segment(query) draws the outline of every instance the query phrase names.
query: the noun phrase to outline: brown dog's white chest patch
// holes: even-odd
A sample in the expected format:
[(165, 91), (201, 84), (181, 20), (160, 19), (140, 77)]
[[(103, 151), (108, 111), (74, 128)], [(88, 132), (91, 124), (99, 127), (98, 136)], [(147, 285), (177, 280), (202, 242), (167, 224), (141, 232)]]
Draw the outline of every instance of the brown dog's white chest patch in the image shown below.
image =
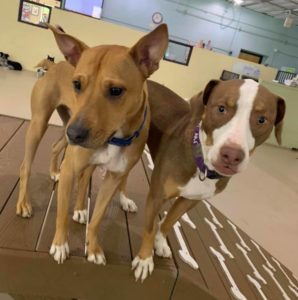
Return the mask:
[(95, 165), (99, 165), (105, 168), (106, 170), (119, 173), (123, 173), (125, 170), (127, 166), (127, 159), (121, 148), (117, 146), (112, 145), (108, 145), (107, 147), (100, 149), (99, 149), (91, 156), (90, 163)]
[(197, 171), (195, 175), (189, 180), (185, 186), (181, 187), (179, 187), (180, 192), (180, 196), (184, 197), (188, 199), (197, 200), (209, 199), (215, 195), (216, 188), (216, 184), (218, 180), (210, 179), (206, 178), (203, 182), (199, 178), (199, 171)]

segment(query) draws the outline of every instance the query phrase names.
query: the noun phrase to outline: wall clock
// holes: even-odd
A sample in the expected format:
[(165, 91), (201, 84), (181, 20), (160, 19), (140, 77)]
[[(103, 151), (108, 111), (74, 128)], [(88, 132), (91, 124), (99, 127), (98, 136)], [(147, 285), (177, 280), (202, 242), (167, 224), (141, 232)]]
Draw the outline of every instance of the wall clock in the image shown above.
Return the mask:
[(159, 12), (154, 12), (152, 16), (152, 20), (154, 24), (158, 24), (162, 23), (163, 19), (163, 15)]

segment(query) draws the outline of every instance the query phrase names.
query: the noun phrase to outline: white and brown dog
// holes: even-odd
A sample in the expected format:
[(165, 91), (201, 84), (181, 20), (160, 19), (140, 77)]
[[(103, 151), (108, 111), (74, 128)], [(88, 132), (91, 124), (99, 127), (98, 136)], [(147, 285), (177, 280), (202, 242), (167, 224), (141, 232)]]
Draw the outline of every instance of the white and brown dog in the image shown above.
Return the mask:
[[(285, 112), (285, 101), (279, 97), (273, 94), (253, 80), (239, 80), (223, 81), (211, 80), (203, 92), (193, 97), (188, 104), (181, 98), (166, 88), (154, 82), (149, 82), (149, 100), (152, 117), (148, 143), (155, 166), (152, 174), (150, 190), (147, 200), (145, 216), (145, 228), (142, 244), (139, 252), (132, 263), (136, 279), (144, 280), (152, 272), (154, 267), (152, 254), (154, 246), (158, 256), (171, 257), (171, 251), (166, 240), (167, 235), (176, 221), (186, 212), (197, 204), (199, 200), (208, 199), (220, 192), (225, 188), (231, 176), (243, 171), (247, 166), (249, 159), (255, 148), (264, 142), (269, 136), (274, 126), (277, 140), (281, 144), (281, 134), (282, 122)], [(154, 220), (165, 201), (172, 198), (177, 198), (167, 215), (157, 227)]]

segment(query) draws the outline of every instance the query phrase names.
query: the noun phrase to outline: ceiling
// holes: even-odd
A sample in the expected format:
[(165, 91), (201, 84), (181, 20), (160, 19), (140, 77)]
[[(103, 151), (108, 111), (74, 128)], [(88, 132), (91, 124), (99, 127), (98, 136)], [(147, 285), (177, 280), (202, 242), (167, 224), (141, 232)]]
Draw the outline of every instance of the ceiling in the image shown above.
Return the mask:
[[(298, 0), (243, 0), (243, 2), (241, 6), (255, 11), (261, 13), (280, 19), (284, 20), (290, 13), (293, 18), (296, 25), (297, 23), (298, 25)], [(234, 2), (233, 0), (229, 0), (229, 2)]]

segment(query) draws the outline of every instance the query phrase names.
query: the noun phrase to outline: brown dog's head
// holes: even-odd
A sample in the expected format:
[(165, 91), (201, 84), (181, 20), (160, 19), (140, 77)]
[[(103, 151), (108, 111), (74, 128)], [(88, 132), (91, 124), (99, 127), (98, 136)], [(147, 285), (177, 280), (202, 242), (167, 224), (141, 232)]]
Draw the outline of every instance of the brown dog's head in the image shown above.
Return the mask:
[(208, 83), (203, 94), (203, 100), (205, 107), (202, 123), (202, 129), (203, 148), (205, 163), (210, 169), (215, 170), (222, 175), (229, 176), (242, 171), (246, 168), (250, 156), (254, 149), (265, 141), (269, 136), (275, 125), (275, 135), (279, 145), (281, 142), (281, 135), (282, 123), (285, 113), (285, 101), (281, 98), (273, 94), (264, 87), (252, 80), (239, 80), (221, 81), (213, 80)]
[(153, 31), (142, 38), (131, 48), (114, 45), (106, 45), (89, 48), (86, 44), (75, 38), (50, 25), (48, 26), (53, 32), (58, 46), (68, 62), (75, 66), (73, 78), (73, 86), (77, 98), (73, 113), (67, 127), (67, 135), (69, 143), (95, 149), (105, 144), (109, 138), (115, 134), (119, 137), (129, 133), (131, 120), (140, 112), (144, 111), (146, 93), (144, 89), (145, 80), (157, 69), (167, 47), (168, 43), (168, 33), (166, 24), (162, 24)]

